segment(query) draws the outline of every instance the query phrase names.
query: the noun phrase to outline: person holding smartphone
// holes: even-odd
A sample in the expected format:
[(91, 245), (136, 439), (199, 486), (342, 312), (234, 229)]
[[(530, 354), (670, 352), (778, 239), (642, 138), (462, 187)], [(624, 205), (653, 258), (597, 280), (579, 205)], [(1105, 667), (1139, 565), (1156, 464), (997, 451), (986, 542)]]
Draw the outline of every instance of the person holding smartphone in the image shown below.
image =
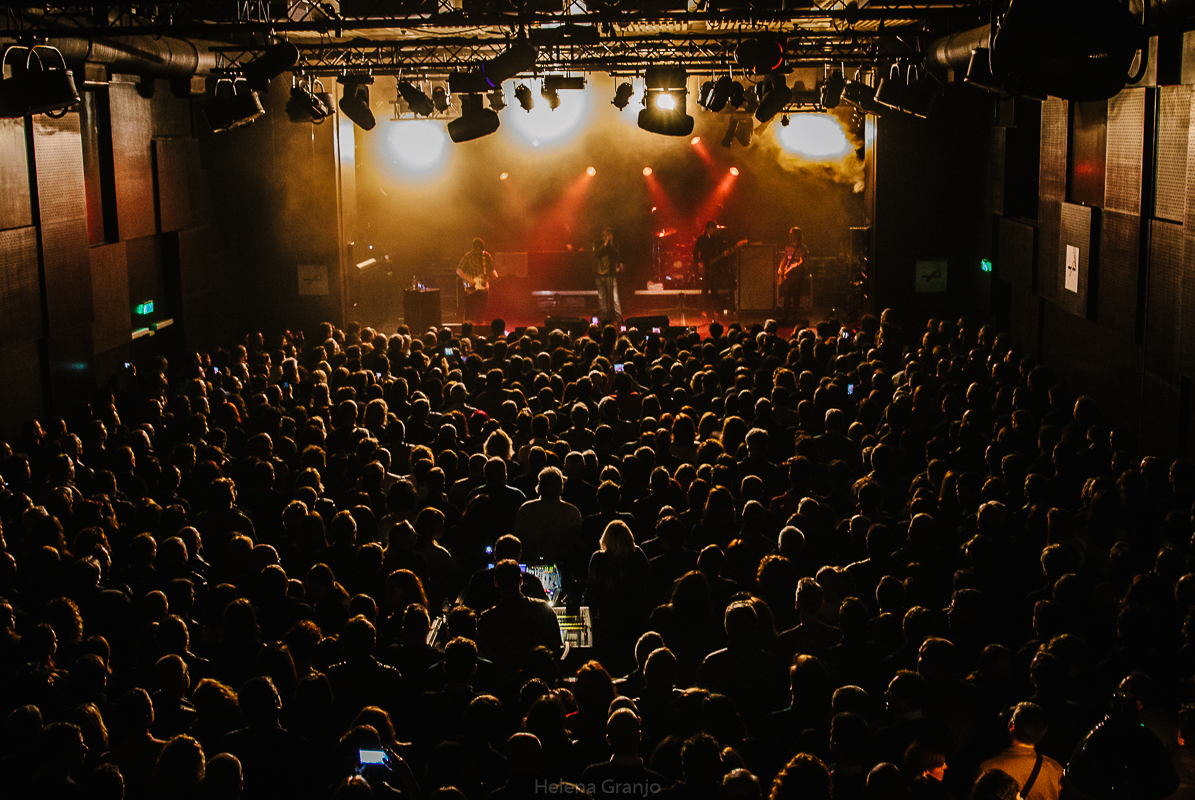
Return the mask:
[(620, 268), (618, 247), (614, 239), (614, 232), (612, 226), (606, 226), (603, 230), (602, 237), (593, 244), (594, 259), (593, 268), (595, 282), (598, 293), (599, 317), (600, 322), (620, 322), (621, 316), (616, 276)]

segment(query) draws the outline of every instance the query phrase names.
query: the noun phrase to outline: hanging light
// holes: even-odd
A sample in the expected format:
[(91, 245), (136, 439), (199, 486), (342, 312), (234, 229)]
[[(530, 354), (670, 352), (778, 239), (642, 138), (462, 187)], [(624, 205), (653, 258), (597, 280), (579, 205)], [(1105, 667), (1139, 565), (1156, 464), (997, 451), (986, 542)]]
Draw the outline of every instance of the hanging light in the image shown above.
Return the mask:
[(265, 113), (257, 93), (251, 89), (243, 79), (234, 80), (223, 78), (217, 81), (212, 104), (204, 112), (213, 133), (222, 132), (251, 123)]

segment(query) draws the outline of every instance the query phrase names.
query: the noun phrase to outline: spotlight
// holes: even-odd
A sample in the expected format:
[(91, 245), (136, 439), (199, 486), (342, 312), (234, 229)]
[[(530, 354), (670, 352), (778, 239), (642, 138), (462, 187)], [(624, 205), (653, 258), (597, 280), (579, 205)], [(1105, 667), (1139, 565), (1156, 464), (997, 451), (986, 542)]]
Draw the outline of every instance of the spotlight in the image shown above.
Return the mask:
[(218, 133), (249, 124), (259, 117), (263, 116), (265, 112), (256, 92), (252, 90), (244, 80), (233, 81), (228, 79), (219, 79), (215, 88), (215, 96), (211, 105), (205, 112), (207, 118), (213, 132)]
[(854, 79), (846, 84), (842, 96), (842, 100), (864, 112), (878, 116), (887, 110), (887, 107), (875, 101), (876, 90), (864, 82), (860, 71), (855, 74)]
[(6, 109), (11, 106), (20, 112), (10, 116), (20, 116), (43, 113), (55, 118), (65, 116), (67, 111), (80, 100), (71, 71), (67, 70), (65, 61), (59, 49), (45, 45), (41, 45), (30, 48), (14, 47), (5, 51), (2, 63), (8, 63), (7, 57), (10, 52), (16, 51), (18, 58), (24, 53), (24, 63), (13, 70), (13, 76), (0, 82), (0, 95), (7, 95), (10, 90), (16, 90), (13, 98), (4, 97), (0, 102), (0, 106)]
[(427, 117), (434, 113), (434, 106), (431, 99), (422, 91), (407, 81), (400, 81), (397, 86), (399, 94), (407, 104), (411, 111), (420, 116)]
[(536, 47), (523, 43), (515, 45), (496, 57), (482, 64), (482, 72), (491, 88), (496, 88), (505, 80), (513, 78), (521, 73), (530, 71), (534, 67), (537, 55)]
[(735, 53), (735, 59), (739, 65), (757, 75), (773, 73), (784, 64), (786, 47), (784, 42), (775, 40), (749, 39), (740, 43)]
[(672, 94), (668, 93), (662, 93), (657, 96), (656, 103), (657, 107), (662, 109), (673, 110), (676, 108), (676, 101)]
[(687, 72), (681, 67), (652, 67), (645, 71), (645, 107), (638, 115), (638, 126), (647, 131), (670, 136), (688, 136), (693, 132), (694, 118), (686, 113)]
[(791, 101), (793, 94), (782, 75), (773, 74), (768, 81), (757, 85), (757, 91), (761, 91), (759, 106), (755, 113), (755, 118), (762, 123), (769, 121)]
[(586, 170), (586, 174), (591, 177), (596, 175), (596, 170), (593, 166), (589, 166)]
[(702, 108), (708, 110), (714, 93), (715, 83), (713, 80), (707, 80), (701, 84), (698, 95), (698, 105)]
[(541, 89), (541, 97), (546, 100), (551, 110), (554, 110), (559, 107), (561, 101), (557, 90), (553, 88), (549, 88), (546, 82)]
[(521, 107), (524, 111), (529, 112), (533, 109), (534, 105), (533, 97), (530, 89), (524, 84), (520, 84), (515, 90), (515, 95)]
[(888, 77), (880, 79), (873, 99), (879, 104), (922, 118), (927, 118), (932, 110), (935, 98), (933, 94), (919, 81), (916, 67), (910, 64), (903, 78), (898, 65), (894, 64)]
[[(742, 93), (742, 86), (731, 80), (729, 76), (723, 75), (715, 83), (707, 82), (702, 88), (700, 105), (710, 111), (716, 113), (722, 111), (731, 97), (735, 86), (738, 86), (740, 101)], [(709, 86), (708, 94), (706, 90)]]
[(700, 143), (702, 137), (698, 136), (694, 136), (690, 141), (691, 145), (695, 146)]
[(820, 101), (823, 108), (828, 109), (832, 109), (837, 108), (841, 101), (845, 85), (845, 81), (842, 72), (836, 69), (830, 74), (822, 85)]
[(510, 174), (506, 172), (502, 172), (499, 176), (499, 180), (504, 181), (508, 179), (509, 175)]
[(500, 124), (498, 113), (491, 108), (484, 108), (482, 104), (482, 96), (478, 94), (460, 95), (461, 116), (446, 125), (450, 139), (455, 143), (473, 140), (490, 134), (496, 131)]
[(292, 122), (313, 122), (318, 124), (333, 113), (333, 108), (329, 105), (319, 96), (303, 85), (292, 86), (290, 97), (286, 105), (287, 114)]
[(257, 91), (268, 91), (269, 82), (292, 68), (298, 61), (300, 54), (298, 48), (293, 44), (287, 41), (282, 41), (267, 48), (260, 57), (243, 67), (243, 74), (250, 87)]
[(488, 100), (490, 108), (496, 112), (502, 111), (507, 106), (503, 93), (500, 88), (491, 91), (488, 95)]
[(731, 166), (728, 171), (731, 176), (737, 177), (740, 173), (738, 168)]
[[(746, 94), (743, 85), (737, 81), (730, 81), (728, 89), (727, 102), (734, 108), (742, 108), (746, 100)], [(722, 107), (711, 108), (711, 110), (720, 111)]]
[(652, 167), (643, 167), (642, 174), (646, 177), (650, 177), (653, 173)]
[(441, 113), (447, 112), (450, 107), (450, 101), (446, 91), (443, 86), (438, 86), (433, 89), (432, 98), (433, 106), (435, 110)]
[(340, 111), (362, 129), (368, 131), (375, 127), (376, 120), (370, 107), (368, 83), (372, 83), (372, 76), (367, 81), (363, 80), (346, 81), (344, 93), (339, 102)]
[(632, 84), (628, 82), (623, 82), (617, 87), (615, 97), (611, 102), (620, 112), (628, 106), (634, 91)]

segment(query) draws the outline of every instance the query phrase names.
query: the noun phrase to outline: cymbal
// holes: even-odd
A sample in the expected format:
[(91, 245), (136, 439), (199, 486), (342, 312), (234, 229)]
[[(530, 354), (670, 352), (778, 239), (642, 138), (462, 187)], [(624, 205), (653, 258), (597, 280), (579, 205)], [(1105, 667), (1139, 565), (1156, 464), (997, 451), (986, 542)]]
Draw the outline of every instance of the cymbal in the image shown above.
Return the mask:
[(654, 234), (659, 238), (665, 238), (674, 234), (677, 232), (677, 228), (666, 228)]

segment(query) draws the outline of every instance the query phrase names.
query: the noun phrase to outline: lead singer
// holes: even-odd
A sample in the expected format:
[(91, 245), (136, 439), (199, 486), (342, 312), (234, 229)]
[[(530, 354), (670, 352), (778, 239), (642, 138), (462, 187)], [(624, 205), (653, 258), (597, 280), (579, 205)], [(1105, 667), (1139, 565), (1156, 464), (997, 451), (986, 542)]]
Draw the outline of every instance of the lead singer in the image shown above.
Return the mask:
[(603, 229), (603, 236), (593, 244), (594, 257), (593, 272), (598, 295), (599, 318), (602, 324), (612, 322), (616, 324), (622, 319), (616, 279), (616, 273), (620, 271), (618, 247), (614, 240), (614, 233), (612, 227), (608, 226)]

